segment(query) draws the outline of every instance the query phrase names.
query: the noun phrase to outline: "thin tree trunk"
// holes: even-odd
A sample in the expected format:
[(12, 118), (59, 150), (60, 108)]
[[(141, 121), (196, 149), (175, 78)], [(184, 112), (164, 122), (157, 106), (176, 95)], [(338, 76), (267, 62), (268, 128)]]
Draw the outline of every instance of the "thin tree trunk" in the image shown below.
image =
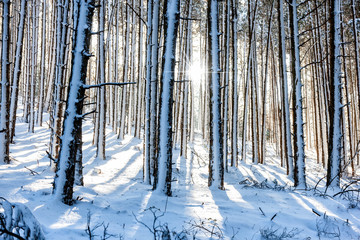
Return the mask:
[(266, 47), (265, 66), (265, 70), (264, 74), (265, 74), (263, 94), (263, 101), (262, 105), (263, 109), (262, 118), (261, 146), (260, 157), (260, 163), (265, 163), (266, 149), (265, 133), (266, 129), (266, 106), (267, 86), (268, 76), (269, 54), (270, 40), (272, 21), (274, 3), (275, 1), (273, 0), (271, 7), (269, 20), (268, 29), (268, 33)]
[(46, 4), (46, 0), (43, 0), (43, 4), (42, 21), (42, 31), (41, 50), (41, 66), (40, 87), (39, 92), (40, 90), (39, 96), (38, 115), (37, 114), (38, 120), (38, 121), (39, 126), (42, 126), (43, 116), (44, 97), (44, 93), (45, 89), (44, 90), (45, 80), (45, 58), (46, 42), (45, 44), (46, 38), (46, 10), (47, 6)]
[(9, 128), (10, 132), (9, 135), (11, 143), (14, 143), (13, 139), (15, 135), (16, 114), (18, 102), (19, 85), (20, 79), (22, 58), (23, 48), (24, 33), (25, 25), (25, 18), (26, 14), (27, 0), (21, 0), (21, 8), (19, 13), (20, 15), (20, 19), (18, 29), (18, 35), (16, 45), (15, 61), (14, 68), (11, 96), (10, 111), (10, 118), (9, 122), (10, 122)]
[(298, 21), (297, 16), (297, 4), (296, 0), (292, 0), (292, 1), (289, 5), (290, 20), (291, 42), (292, 64), (291, 68), (292, 70), (292, 85), (294, 90), (293, 99), (293, 104), (294, 112), (293, 110), (294, 149), (294, 161), (295, 165), (294, 170), (294, 183), (295, 187), (306, 188), (305, 169), (305, 155), (304, 148), (303, 123), (303, 119), (302, 92), (301, 88), (302, 88), (300, 68), (299, 41)]
[[(99, 97), (98, 120), (98, 124), (99, 132), (97, 144), (97, 157), (103, 160), (107, 159), (106, 158), (105, 154), (106, 132), (106, 92), (105, 85), (99, 89), (100, 96)], [(105, 75), (105, 41), (104, 37), (105, 23), (105, 0), (102, 0), (101, 3), (99, 17), (99, 29), (100, 33), (99, 40), (99, 74), (100, 78), (99, 79), (99, 83), (101, 84), (106, 82)]]
[(2, 24), (2, 33), (1, 68), (1, 99), (0, 122), (0, 158), (6, 163), (10, 163), (9, 152), (9, 145), (10, 141), (9, 134), (9, 110), (10, 105), (9, 98), (10, 84), (9, 80), (10, 74), (9, 49), (10, 43), (10, 31), (9, 27), (10, 9), (10, 0), (3, 0), (3, 6), (2, 17), (3, 15)]
[(152, 44), (151, 46), (152, 40), (151, 41), (152, 33), (152, 0), (148, 0), (147, 5), (148, 12), (147, 13), (147, 36), (146, 41), (147, 46), (146, 61), (146, 75), (145, 98), (145, 120), (144, 143), (144, 150), (143, 173), (143, 179), (146, 184), (151, 184), (151, 174), (150, 169), (151, 169), (150, 138), (151, 133), (150, 132), (150, 117), (151, 111), (150, 107), (151, 97), (151, 68), (152, 50), (151, 52)]
[(238, 21), (237, 8), (237, 0), (232, 0), (232, 11), (233, 17), (232, 30), (233, 60), (233, 74), (232, 78), (233, 82), (232, 103), (232, 130), (231, 128), (232, 136), (232, 155), (231, 166), (238, 166), (238, 135), (237, 137), (238, 131), (237, 132), (238, 125), (238, 95), (237, 91), (238, 85), (238, 60), (237, 55), (238, 57), (237, 50), (238, 52), (237, 43), (237, 33), (238, 29), (237, 28)]
[(287, 161), (287, 173), (292, 179), (293, 175), (293, 157), (291, 141), (290, 122), (290, 117), (288, 97), (288, 88), (287, 75), (286, 58), (285, 35), (285, 31), (283, 11), (283, 0), (279, 0), (278, 5), (278, 10), (279, 32), (279, 39), (281, 45), (279, 47), (279, 74), (282, 80), (282, 97), (283, 97), (282, 101), (283, 117), (284, 134), (285, 142), (284, 140), (285, 157)]
[(230, 68), (230, 14), (230, 0), (226, 1), (225, 13), (225, 17), (226, 21), (225, 26), (225, 38), (224, 42), (225, 50), (225, 64), (224, 62), (225, 79), (224, 85), (223, 116), (223, 164), (226, 172), (227, 170), (228, 172), (228, 135), (229, 137), (228, 128), (228, 120), (229, 98), (229, 84), (230, 72), (229, 74)]
[(152, 10), (152, 21), (151, 44), (151, 63), (150, 70), (151, 68), (150, 77), (151, 83), (150, 110), (150, 158), (151, 166), (154, 174), (156, 173), (155, 169), (157, 166), (156, 160), (157, 150), (156, 144), (157, 122), (156, 117), (157, 119), (157, 106), (158, 84), (158, 54), (159, 48), (158, 50), (159, 44), (159, 22), (160, 4), (160, 0), (154, 0)]
[(32, 45), (31, 66), (31, 73), (30, 94), (30, 114), (29, 129), (28, 127), (29, 132), (34, 133), (35, 115), (35, 91), (36, 85), (37, 69), (36, 65), (37, 65), (37, 51), (38, 29), (38, 18), (37, 1), (33, 0), (32, 5), (32, 19), (33, 17), (32, 24)]

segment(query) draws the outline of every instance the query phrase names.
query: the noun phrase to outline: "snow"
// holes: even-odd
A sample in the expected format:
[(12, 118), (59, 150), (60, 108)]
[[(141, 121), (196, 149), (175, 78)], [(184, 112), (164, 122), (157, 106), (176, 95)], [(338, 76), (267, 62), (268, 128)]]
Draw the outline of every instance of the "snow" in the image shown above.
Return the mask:
[[(173, 154), (174, 167), (173, 174), (177, 181), (172, 183), (173, 197), (168, 198), (152, 191), (152, 187), (142, 182), (143, 142), (139, 139), (126, 136), (122, 141), (107, 127), (107, 161), (95, 158), (96, 147), (92, 146), (93, 126), (90, 120), (85, 121), (83, 126), (84, 156), (84, 187), (76, 186), (74, 190), (74, 197), (79, 199), (72, 207), (52, 201), (51, 193), (54, 174), (51, 170), (46, 153), (50, 130), (35, 125), (35, 134), (27, 133), (28, 124), (21, 122), (21, 114), (19, 110), (15, 141), (16, 145), (11, 145), (11, 156), (15, 159), (10, 165), (0, 164), (0, 176), (1, 196), (13, 203), (23, 203), (30, 209), (41, 225), (46, 239), (58, 240), (69, 239), (89, 239), (85, 231), (87, 224), (87, 214), (91, 215), (90, 229), (101, 223), (109, 224), (108, 232), (117, 236), (108, 239), (119, 239), (120, 234), (124, 239), (153, 239), (152, 234), (145, 226), (137, 222), (135, 218), (149, 226), (153, 224), (153, 216), (149, 208), (154, 207), (161, 209), (156, 214), (166, 213), (156, 222), (162, 225), (166, 223), (171, 231), (181, 232), (183, 228), (193, 232), (197, 230), (196, 239), (210, 239), (210, 234), (193, 226), (199, 224), (208, 229), (215, 227), (215, 232), (227, 239), (236, 234), (233, 239), (261, 239), (261, 235), (277, 230), (280, 235), (284, 230), (298, 232), (292, 239), (319, 239), (318, 234), (324, 239), (329, 239), (330, 234), (340, 234), (340, 239), (357, 239), (360, 235), (360, 207), (358, 201), (355, 207), (347, 200), (337, 197), (323, 197), (316, 191), (294, 190), (285, 169), (279, 167), (280, 161), (271, 145), (267, 146), (267, 157), (265, 165), (253, 165), (240, 162), (238, 168), (230, 168), (225, 178), (225, 191), (207, 187), (208, 169), (207, 162), (208, 151), (199, 137), (195, 136), (194, 149), (201, 158), (194, 156), (192, 161), (179, 157), (179, 151), (175, 150)], [(309, 189), (313, 188), (325, 172), (313, 157), (316, 153), (308, 152), (306, 175)], [(319, 183), (318, 190), (324, 193), (325, 179)], [(101, 236), (103, 229), (101, 225), (93, 232)], [(25, 167), (40, 173), (33, 175)], [(48, 116), (44, 114), (44, 121), (48, 121)], [(313, 214), (313, 208), (320, 216)]]

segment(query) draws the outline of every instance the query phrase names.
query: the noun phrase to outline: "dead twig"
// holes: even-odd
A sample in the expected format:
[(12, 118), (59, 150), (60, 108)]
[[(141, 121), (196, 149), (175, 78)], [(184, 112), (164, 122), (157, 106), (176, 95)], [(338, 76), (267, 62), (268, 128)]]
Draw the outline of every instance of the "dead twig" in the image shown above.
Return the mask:
[(25, 166), (23, 167), (28, 170), (29, 170), (32, 175), (41, 175), (39, 173)]

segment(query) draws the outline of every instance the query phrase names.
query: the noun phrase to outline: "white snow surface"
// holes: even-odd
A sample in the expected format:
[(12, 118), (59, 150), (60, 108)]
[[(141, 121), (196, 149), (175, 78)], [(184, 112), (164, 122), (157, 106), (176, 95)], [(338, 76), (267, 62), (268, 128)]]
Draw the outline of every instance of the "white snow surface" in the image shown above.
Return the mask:
[[(172, 184), (173, 197), (168, 198), (162, 194), (153, 193), (152, 186), (142, 183), (143, 144), (141, 140), (127, 136), (122, 140), (118, 140), (116, 135), (107, 128), (107, 161), (95, 158), (96, 148), (91, 145), (93, 125), (90, 121), (85, 121), (83, 126), (84, 156), (84, 187), (75, 187), (74, 197), (79, 199), (72, 207), (52, 200), (51, 195), (54, 174), (51, 170), (46, 153), (50, 130), (44, 127), (35, 126), (35, 134), (27, 133), (27, 123), (22, 123), (19, 114), (14, 145), (10, 148), (13, 159), (11, 165), (0, 163), (0, 195), (13, 203), (23, 203), (30, 209), (42, 226), (46, 239), (58, 240), (89, 239), (85, 232), (88, 212), (91, 214), (91, 228), (98, 224), (109, 224), (108, 232), (115, 235), (108, 239), (153, 239), (152, 234), (145, 226), (136, 221), (135, 216), (138, 220), (151, 227), (153, 220), (151, 211), (143, 211), (153, 206), (164, 212), (164, 216), (159, 218), (157, 223), (162, 225), (167, 224), (171, 231), (180, 232), (185, 229), (196, 235), (196, 239), (211, 239), (211, 235), (204, 230), (191, 228), (192, 224), (203, 224), (204, 228), (211, 230), (216, 225), (212, 239), (262, 239), (260, 235), (268, 230), (276, 231), (279, 236), (284, 230), (298, 233), (292, 239), (320, 239), (335, 239), (360, 239), (360, 204), (350, 207), (351, 203), (341, 197), (323, 197), (313, 190), (294, 190), (283, 168), (279, 167), (280, 162), (272, 147), (268, 144), (266, 165), (255, 165), (240, 163), (238, 168), (229, 168), (229, 173), (225, 174), (225, 191), (207, 187), (208, 172), (208, 154), (206, 145), (197, 137), (193, 147), (201, 158), (194, 156), (193, 161), (178, 157), (180, 152), (175, 149), (173, 176), (178, 180)], [(308, 158), (306, 172), (308, 187), (314, 187), (318, 181), (325, 173), (312, 157), (316, 154), (307, 151)], [(104, 229), (100, 227), (93, 231), (98, 236), (93, 239), (99, 239)], [(317, 189), (324, 192), (324, 181), (321, 181)], [(39, 174), (32, 175), (25, 167), (31, 169)], [(256, 187), (249, 187), (257, 182), (261, 184)], [(340, 238), (330, 237), (340, 233)], [(313, 209), (322, 216), (313, 214)]]

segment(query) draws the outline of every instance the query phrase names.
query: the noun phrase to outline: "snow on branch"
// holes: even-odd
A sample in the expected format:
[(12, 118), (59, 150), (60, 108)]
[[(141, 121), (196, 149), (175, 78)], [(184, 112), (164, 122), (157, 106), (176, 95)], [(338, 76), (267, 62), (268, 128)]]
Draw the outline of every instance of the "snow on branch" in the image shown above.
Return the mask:
[(201, 21), (201, 19), (195, 18), (181, 17), (180, 16), (180, 20), (191, 21)]
[(22, 240), (44, 240), (45, 238), (40, 224), (29, 209), (24, 204), (18, 203), (12, 203), (8, 202), (5, 198), (0, 197), (0, 236), (2, 236), (6, 239), (12, 239), (14, 238)]

